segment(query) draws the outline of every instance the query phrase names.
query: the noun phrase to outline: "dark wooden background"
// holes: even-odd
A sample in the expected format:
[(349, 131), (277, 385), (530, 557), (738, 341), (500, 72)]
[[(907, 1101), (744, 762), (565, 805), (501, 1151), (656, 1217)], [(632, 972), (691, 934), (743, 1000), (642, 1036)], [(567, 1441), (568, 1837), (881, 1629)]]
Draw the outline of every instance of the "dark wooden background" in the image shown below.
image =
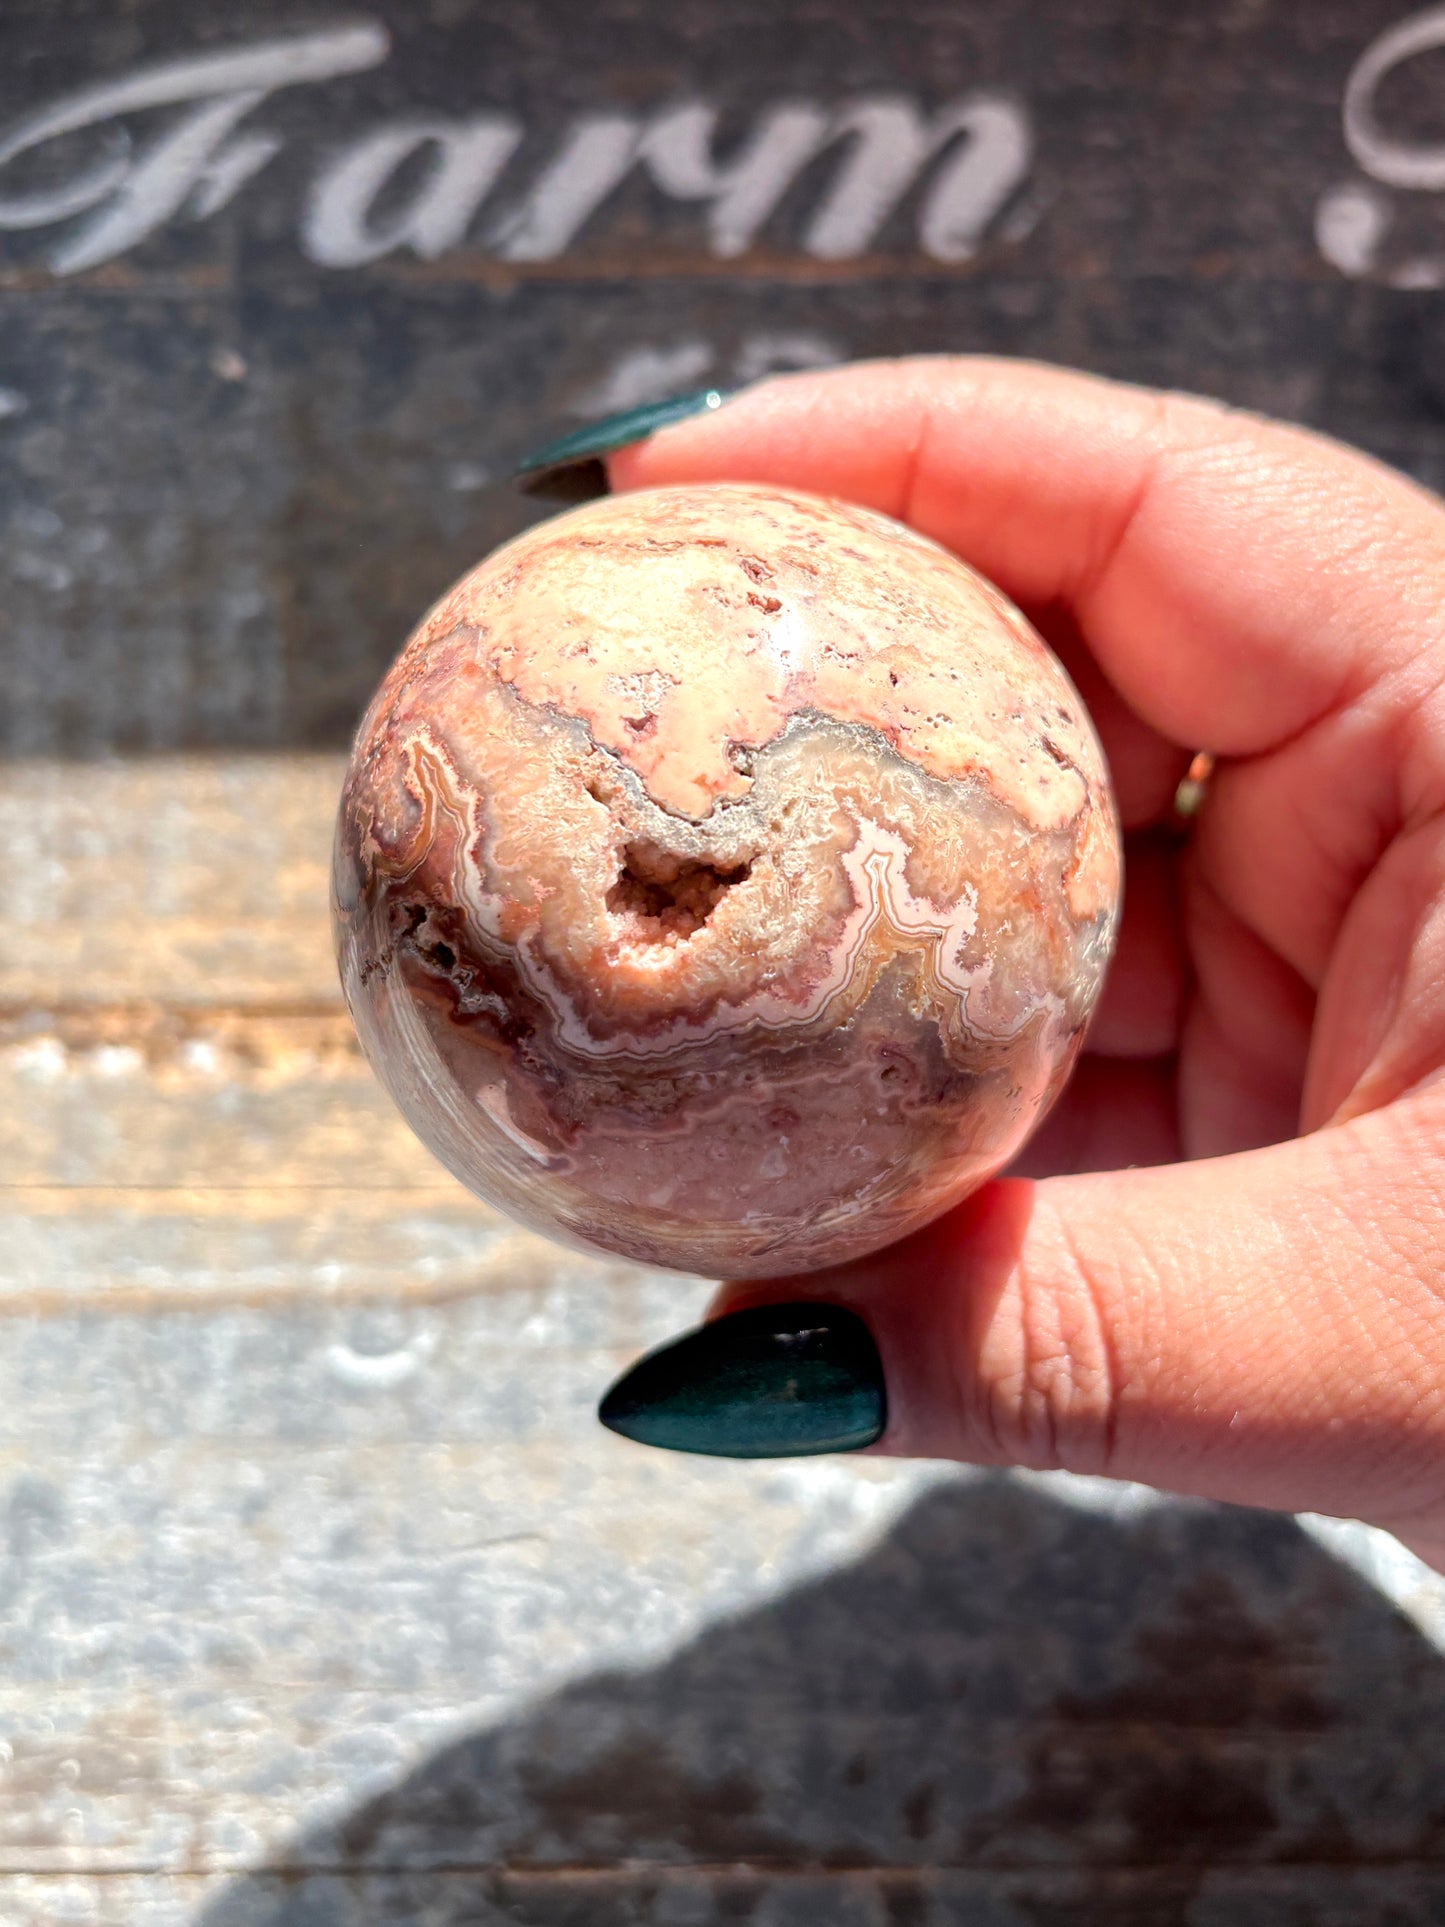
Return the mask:
[[(272, 0), (0, 0), (0, 1503), (0, 1927), (1292, 1927), (1445, 1924), (1445, 1582), (1366, 1527), (1180, 1503), (1123, 1486), (848, 1459), (743, 1466), (641, 1452), (595, 1425), (595, 1398), (626, 1361), (699, 1315), (706, 1285), (565, 1254), (470, 1200), (404, 1130), (361, 1058), (337, 989), (325, 905), (330, 823), (355, 716), (416, 615), (463, 567), (534, 513), (504, 479), (528, 445), (602, 407), (853, 355), (988, 347), (1206, 391), (1324, 426), (1444, 483), (1445, 10), (1412, 27), (1401, 0), (1009, 0), (357, 1), (353, 12)], [(698, 198), (789, 124), (827, 139), (730, 253), (738, 203)], [(504, 137), (514, 151), (474, 208), (456, 187)], [(609, 142), (618, 179), (564, 221), (558, 187), (587, 198)], [(716, 153), (686, 152), (687, 110), (715, 114)], [(929, 160), (925, 132), (955, 113), (972, 129)], [(341, 202), (376, 167), (365, 218)]]
[[(1220, 395), (1332, 429), (1435, 481), (1445, 479), (1445, 345), (1439, 294), (1419, 285), (1445, 240), (1432, 193), (1373, 183), (1346, 146), (1340, 106), (1348, 75), (1369, 46), (1407, 15), (1399, 0), (1242, 0), (1188, 7), (1171, 0), (675, 0), (377, 0), (348, 11), (255, 0), (242, 11), (168, 0), (8, 0), (0, 16), (0, 130), (89, 88), (184, 59), (340, 30), (384, 30), (386, 46), (363, 71), (275, 90), (239, 122), (235, 138), (274, 133), (281, 147), (220, 211), (198, 220), (192, 203), (106, 261), (59, 274), (86, 228), (115, 202), (32, 228), (7, 222), (6, 207), (117, 157), (135, 172), (195, 103), (150, 107), (33, 146), (0, 170), (0, 555), (4, 616), (0, 741), (19, 754), (223, 746), (337, 746), (420, 606), (526, 514), (499, 481), (519, 453), (609, 395), (664, 392), (791, 363), (918, 350), (1001, 349)], [(507, 259), (506, 226), (584, 117), (624, 113), (644, 126), (686, 102), (717, 109), (717, 155), (734, 156), (770, 107), (800, 101), (834, 112), (886, 95), (929, 115), (980, 92), (1012, 104), (1034, 152), (966, 261), (936, 259), (918, 244), (919, 202), (942, 163), (925, 164), (861, 250), (822, 260), (805, 245), (809, 226), (849, 156), (844, 138), (801, 170), (744, 254), (721, 258), (709, 243), (707, 204), (668, 192), (639, 164), (549, 259)], [(318, 265), (301, 237), (308, 195), (337, 155), (385, 127), (482, 113), (516, 120), (517, 150), (459, 241), (427, 260), (405, 244), (360, 267)], [(1373, 103), (1388, 132), (1423, 153), (1445, 138), (1445, 51), (1399, 61)], [(1354, 187), (1342, 216), (1388, 228), (1340, 268), (1315, 238), (1324, 197)], [(375, 203), (383, 229), (425, 186), (426, 156), (414, 154)]]

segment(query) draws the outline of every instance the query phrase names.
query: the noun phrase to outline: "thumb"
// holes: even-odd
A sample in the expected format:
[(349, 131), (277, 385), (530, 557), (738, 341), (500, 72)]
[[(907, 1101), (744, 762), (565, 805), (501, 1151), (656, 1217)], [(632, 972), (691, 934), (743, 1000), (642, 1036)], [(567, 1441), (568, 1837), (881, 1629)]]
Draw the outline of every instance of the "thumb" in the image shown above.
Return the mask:
[(1352, 1122), (1262, 1150), (1167, 1167), (991, 1184), (955, 1212), (896, 1247), (828, 1273), (723, 1289), (714, 1316), (772, 1299), (839, 1304), (860, 1315), (877, 1341), (888, 1396), (881, 1452), (1115, 1476), (1214, 1499), (1366, 1517), (1422, 1541), (1445, 1524), (1445, 1088), (1438, 1084)]

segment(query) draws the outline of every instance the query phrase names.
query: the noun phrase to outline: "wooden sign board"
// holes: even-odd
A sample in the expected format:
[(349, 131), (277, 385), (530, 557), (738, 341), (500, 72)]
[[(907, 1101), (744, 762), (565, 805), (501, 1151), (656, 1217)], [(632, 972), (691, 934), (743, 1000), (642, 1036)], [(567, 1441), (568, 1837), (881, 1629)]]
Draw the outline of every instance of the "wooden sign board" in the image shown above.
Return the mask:
[(593, 412), (696, 386), (855, 356), (966, 349), (1016, 352), (1223, 396), (1332, 429), (1435, 481), (1445, 476), (1438, 286), (1445, 280), (1445, 120), (1438, 106), (1445, 19), (1386, 0), (1142, 8), (1130, 0), (1025, 0), (1008, 7), (913, 0), (659, 5), (373, 0), (336, 12), (261, 0), (238, 13), (185, 0), (7, 6), (0, 64), (0, 565), (5, 581), (3, 745), (12, 753), (338, 746), (416, 614), (465, 566), (529, 517), (504, 480), (527, 447)]

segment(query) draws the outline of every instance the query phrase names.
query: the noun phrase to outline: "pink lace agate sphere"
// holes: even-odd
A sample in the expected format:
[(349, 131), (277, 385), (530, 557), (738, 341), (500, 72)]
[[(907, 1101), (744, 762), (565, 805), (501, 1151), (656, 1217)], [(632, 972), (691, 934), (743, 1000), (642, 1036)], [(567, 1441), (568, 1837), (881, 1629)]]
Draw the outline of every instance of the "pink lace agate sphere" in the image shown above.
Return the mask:
[(989, 584), (939, 547), (871, 512), (773, 488), (700, 485), (608, 498), (535, 527), (482, 562), (430, 612), (385, 679), (361, 726), (342, 797), (335, 849), (334, 906), (343, 983), (366, 1053), (415, 1131), (464, 1183), (527, 1224), (570, 1242), (666, 1266), (735, 1277), (799, 1272), (855, 1257), (917, 1229), (1011, 1159), (1063, 1085), (1103, 978), (1116, 921), (1122, 867), (1116, 818), (1100, 748), (1075, 689), (1023, 617)]

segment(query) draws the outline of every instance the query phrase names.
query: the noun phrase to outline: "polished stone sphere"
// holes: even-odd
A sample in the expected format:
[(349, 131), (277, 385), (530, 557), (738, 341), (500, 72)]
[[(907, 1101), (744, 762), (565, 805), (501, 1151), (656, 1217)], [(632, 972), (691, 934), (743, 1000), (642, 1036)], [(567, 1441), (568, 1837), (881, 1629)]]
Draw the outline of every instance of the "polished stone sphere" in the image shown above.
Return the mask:
[(1017, 609), (954, 556), (876, 513), (776, 488), (713, 484), (610, 497), (534, 527), (480, 564), (432, 609), (388, 673), (361, 724), (341, 801), (334, 860), (334, 912), (344, 988), (367, 1055), (416, 1132), (467, 1186), (529, 1225), (576, 1245), (715, 1276), (791, 1274), (852, 1258), (919, 1228), (1012, 1159), (1066, 1080), (1110, 956), (1122, 875), (1117, 821), (1100, 748), (1075, 688)]

